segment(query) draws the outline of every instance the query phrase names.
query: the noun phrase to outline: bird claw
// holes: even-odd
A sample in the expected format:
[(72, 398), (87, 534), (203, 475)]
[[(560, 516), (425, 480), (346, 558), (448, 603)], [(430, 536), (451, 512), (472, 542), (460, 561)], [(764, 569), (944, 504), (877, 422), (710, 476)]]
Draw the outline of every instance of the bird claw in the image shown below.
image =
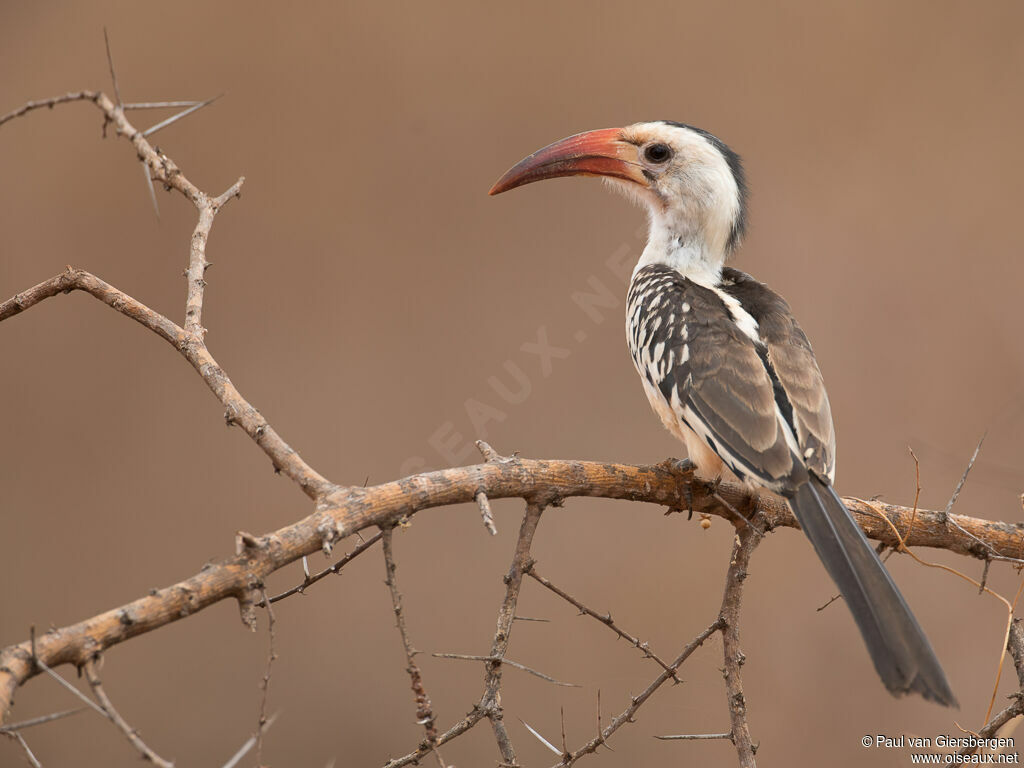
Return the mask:
[(697, 468), (690, 458), (686, 458), (681, 460), (675, 460), (671, 462), (673, 470), (680, 473), (691, 472)]

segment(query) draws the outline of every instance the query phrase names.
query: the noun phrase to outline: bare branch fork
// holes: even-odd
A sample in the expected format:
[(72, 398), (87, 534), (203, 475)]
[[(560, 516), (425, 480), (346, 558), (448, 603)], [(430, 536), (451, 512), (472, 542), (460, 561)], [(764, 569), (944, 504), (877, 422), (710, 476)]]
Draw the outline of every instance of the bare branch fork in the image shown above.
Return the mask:
[[(503, 665), (522, 667), (505, 658), (524, 577), (528, 575), (622, 637), (660, 665), (660, 675), (604, 728), (598, 704), (598, 735), (574, 752), (562, 745), (559, 766), (568, 766), (601, 747), (668, 680), (678, 681), (677, 668), (713, 633), (722, 632), (730, 729), (727, 734), (692, 735), (685, 738), (728, 738), (735, 744), (741, 765), (754, 765), (740, 672), (743, 660), (738, 633), (741, 590), (750, 556), (761, 536), (744, 521), (754, 521), (764, 531), (797, 525), (786, 504), (772, 497), (751, 499), (742, 487), (725, 483), (713, 487), (694, 478), (690, 466), (673, 460), (647, 465), (502, 457), (482, 442), (483, 464), (425, 473), (371, 487), (344, 486), (330, 481), (302, 459), (241, 394), (207, 348), (202, 324), (208, 239), (217, 213), (240, 192), (244, 176), (215, 197), (195, 187), (169, 157), (153, 148), (145, 137), (169, 121), (140, 132), (126, 119), (126, 110), (165, 106), (187, 107), (175, 120), (209, 102), (121, 103), (98, 91), (80, 91), (29, 103), (0, 118), (0, 125), (38, 109), (79, 101), (93, 104), (117, 136), (131, 143), (150, 180), (183, 194), (199, 215), (190, 241), (183, 325), (176, 323), (85, 270), (72, 267), (0, 303), (0, 322), (60, 294), (80, 290), (146, 327), (175, 348), (196, 371), (224, 407), (226, 423), (240, 427), (270, 459), (274, 470), (290, 478), (314, 504), (311, 515), (262, 537), (240, 532), (234, 554), (175, 584), (98, 615), (0, 650), (0, 726), (9, 718), (16, 689), (31, 678), (63, 663), (82, 667), (104, 711), (144, 755), (157, 764), (165, 764), (115, 712), (99, 681), (96, 662), (110, 647), (193, 614), (224, 599), (237, 600), (244, 623), (254, 628), (256, 609), (299, 592), (341, 567), (382, 539), (389, 584), (425, 738), (416, 751), (388, 763), (389, 768), (415, 763), (444, 744), (486, 719), (490, 721), (503, 765), (518, 765), (505, 721), (500, 687)], [(543, 510), (576, 496), (602, 497), (650, 503), (722, 517), (737, 527), (721, 611), (672, 661), (664, 660), (607, 616), (591, 610), (536, 572), (529, 551)], [(392, 530), (399, 521), (429, 508), (475, 502), (489, 531), (495, 532), (490, 500), (519, 497), (527, 502), (489, 654), (475, 657), (485, 664), (484, 693), (469, 714), (442, 734), (438, 732), (401, 612), (392, 545)], [(847, 497), (846, 503), (868, 535), (893, 548), (904, 545), (937, 547), (990, 562), (994, 559), (1024, 564), (1024, 526)], [(268, 575), (321, 549), (328, 556), (339, 541), (373, 526), (381, 530), (331, 566), (284, 593), (268, 598), (262, 587)], [(1022, 711), (1020, 697), (982, 729), (992, 733)], [(1013, 625), (1009, 646), (1020, 672), (1024, 653), (1019, 627)], [(263, 698), (256, 741), (268, 725)]]

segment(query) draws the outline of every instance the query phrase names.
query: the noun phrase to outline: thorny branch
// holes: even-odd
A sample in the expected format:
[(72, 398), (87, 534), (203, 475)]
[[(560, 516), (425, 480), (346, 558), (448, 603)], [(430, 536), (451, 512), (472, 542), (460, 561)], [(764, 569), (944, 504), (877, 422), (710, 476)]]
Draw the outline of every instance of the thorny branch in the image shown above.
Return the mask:
[(532, 578), (557, 595), (578, 609), (580, 613), (590, 616), (608, 627), (620, 637), (644, 653), (645, 658), (651, 658), (665, 670), (671, 672), (672, 678), (676, 683), (681, 682), (668, 663), (663, 660), (655, 653), (651, 651), (647, 642), (643, 642), (623, 630), (614, 622), (610, 613), (602, 615), (591, 609), (568, 593), (564, 591), (542, 576), (537, 572), (536, 568), (532, 568), (527, 574)]
[[(513, 459), (427, 473), (376, 486), (346, 488), (323, 501), (319, 510), (298, 522), (247, 542), (240, 554), (211, 564), (185, 580), (78, 623), (44, 633), (37, 641), (39, 657), (49, 665), (82, 664), (91, 654), (186, 617), (227, 598), (241, 598), (251, 590), (251, 584), (330, 543), (373, 525), (383, 526), (426, 509), (473, 501), (479, 486), (492, 498), (541, 496), (555, 501), (575, 496), (594, 496), (647, 502), (678, 508), (686, 503), (687, 488), (691, 488), (694, 510), (731, 518), (731, 512), (721, 509), (689, 472), (678, 473), (673, 462), (643, 466), (563, 460)], [(15, 689), (37, 673), (28, 641), (0, 650), (0, 720), (6, 718)], [(939, 520), (940, 513), (919, 510), (909, 544), (940, 547), (956, 552), (973, 553), (976, 542)], [(899, 530), (907, 529), (913, 509), (849, 498), (845, 500), (869, 535), (888, 543), (897, 541), (881, 515), (885, 514)], [(956, 515), (959, 525), (1009, 557), (1019, 557), (1022, 538), (1020, 526)], [(774, 498), (762, 497), (756, 506), (767, 528), (796, 525), (789, 510)], [(742, 487), (722, 483), (716, 493), (737, 503), (747, 498)], [(103, 295), (104, 283), (96, 289)]]
[(722, 626), (724, 664), (723, 675), (725, 682), (731, 726), (731, 739), (735, 746), (741, 768), (753, 768), (755, 747), (752, 743), (747, 719), (746, 702), (741, 676), (741, 668), (745, 660), (739, 641), (739, 623), (743, 585), (747, 577), (747, 569), (751, 555), (760, 538), (760, 533), (749, 526), (742, 526), (736, 533), (726, 579), (726, 585), (719, 620)]
[[(304, 593), (307, 588), (330, 574), (339, 574), (345, 565), (371, 547), (382, 538), (384, 532), (380, 531), (371, 537), (363, 541), (351, 551), (330, 566), (314, 574), (307, 574), (300, 584), (268, 599), (271, 604), (296, 594)], [(262, 607), (266, 603), (262, 601), (257, 603), (255, 607)]]
[(486, 662), (485, 691), (481, 703), (491, 723), (503, 762), (508, 765), (517, 765), (514, 749), (505, 726), (500, 693), (502, 660), (507, 651), (523, 578), (533, 563), (529, 552), (544, 507), (535, 500), (529, 500), (521, 526), (511, 567), (505, 579), (506, 594), (498, 614), (497, 626), (490, 653), (491, 660)]
[(674, 678), (676, 671), (689, 657), (697, 649), (712, 635), (724, 627), (720, 616), (695, 637), (669, 665), (668, 669), (664, 671), (640, 694), (632, 699), (630, 705), (611, 721), (609, 725), (600, 731), (597, 736), (576, 751), (567, 753), (562, 758), (553, 768), (560, 768), (574, 765), (583, 756), (595, 752), (601, 745), (606, 745), (609, 737), (625, 724), (633, 721), (633, 717), (642, 705), (667, 681)]
[(507, 650), (524, 573), (531, 566), (530, 548), (543, 510), (539, 503), (530, 500), (521, 525), (510, 569), (505, 577), (506, 593), (499, 610), (496, 629), (490, 653), (485, 659), (486, 667), (483, 693), (480, 700), (464, 718), (438, 737), (433, 744), (428, 741), (421, 743), (417, 749), (407, 755), (389, 761), (384, 768), (396, 768), (416, 763), (431, 751), (471, 729), (484, 718), (490, 719), (504, 766), (518, 766), (510, 738), (504, 724), (504, 715), (500, 693), (502, 664)]
[(385, 527), (381, 532), (386, 574), (385, 582), (389, 589), (397, 627), (400, 633), (407, 663), (407, 671), (409, 675), (416, 705), (416, 718), (417, 724), (423, 725), (426, 733), (426, 743), (432, 747), (436, 744), (437, 734), (435, 723), (436, 718), (432, 710), (431, 702), (423, 683), (421, 672), (415, 660), (417, 652), (411, 643), (402, 607), (402, 598), (397, 585), (392, 539), (393, 539), (393, 527)]
[[(566, 747), (563, 729), (561, 766), (571, 766), (606, 743), (668, 679), (678, 682), (677, 670), (714, 632), (722, 632), (725, 664), (723, 669), (731, 727), (728, 733), (668, 737), (682, 739), (729, 738), (735, 745), (741, 766), (755, 765), (740, 672), (744, 657), (739, 645), (740, 602), (749, 559), (761, 535), (743, 522), (758, 520), (764, 531), (798, 526), (783, 501), (770, 497), (751, 499), (742, 487), (726, 483), (712, 487), (694, 478), (691, 468), (672, 460), (650, 466), (503, 457), (481, 441), (484, 464), (421, 474), (369, 488), (336, 485), (309, 466), (244, 398), (207, 349), (202, 321), (208, 240), (217, 213), (240, 192), (244, 176), (216, 197), (196, 188), (169, 157), (148, 144), (148, 135), (210, 102), (197, 101), (122, 103), (107, 45), (116, 100), (98, 91), (79, 91), (29, 103), (0, 117), (0, 125), (38, 109), (79, 101), (93, 103), (116, 135), (130, 142), (149, 179), (183, 195), (199, 213), (189, 246), (184, 321), (181, 326), (88, 272), (73, 267), (0, 303), (0, 322), (60, 294), (80, 290), (147, 328), (170, 344), (190, 363), (224, 407), (227, 424), (240, 426), (270, 459), (275, 470), (289, 477), (315, 505), (312, 515), (261, 537), (240, 533), (237, 553), (182, 581), (86, 620), (0, 650), (0, 726), (9, 717), (16, 689), (42, 671), (60, 679), (49, 667), (69, 663), (83, 669), (103, 712), (145, 757), (161, 767), (171, 765), (151, 751), (112, 706), (98, 677), (97, 660), (110, 647), (188, 616), (227, 598), (238, 600), (244, 621), (253, 627), (255, 606), (266, 607), (274, 630), (270, 604), (301, 591), (342, 567), (382, 538), (389, 585), (417, 700), (417, 714), (428, 735), (415, 751), (386, 764), (390, 768), (416, 763), (437, 748), (468, 731), (486, 717), (491, 723), (503, 766), (518, 766), (505, 721), (500, 689), (503, 664), (533, 671), (505, 658), (525, 574), (634, 645), (661, 667), (660, 675), (606, 726), (602, 726), (598, 693), (597, 736), (573, 752)], [(737, 527), (719, 616), (668, 662), (632, 635), (535, 572), (530, 549), (543, 509), (575, 496), (593, 496), (646, 502), (723, 517)], [(476, 502), (488, 531), (495, 533), (490, 499), (522, 497), (528, 503), (509, 571), (490, 654), (473, 657), (485, 663), (484, 691), (471, 712), (438, 735), (404, 624), (394, 573), (392, 531), (396, 523), (428, 508)], [(868, 535), (888, 546), (930, 546), (984, 560), (1024, 565), (1024, 525), (939, 513), (847, 497), (846, 503)], [(372, 526), (381, 531), (324, 570), (270, 599), (262, 587), (266, 576), (319, 549), (329, 554), (337, 542)], [(1024, 634), (1014, 622), (1006, 644), (1016, 666), (1021, 689), (1010, 704), (978, 732), (989, 736), (1024, 710)], [(141, 132), (126, 119), (126, 110), (174, 106), (186, 110)], [(32, 763), (39, 764), (18, 730), (63, 717), (63, 712), (0, 729), (18, 740)], [(264, 695), (257, 734), (234, 759), (255, 745), (272, 720), (266, 720)]]
[(206, 258), (206, 245), (215, 216), (232, 199), (239, 196), (244, 177), (240, 178), (219, 196), (210, 196), (193, 184), (167, 155), (154, 149), (142, 132), (128, 121), (124, 110), (102, 92), (82, 91), (28, 104), (0, 118), (0, 125), (35, 109), (75, 101), (90, 101), (103, 113), (104, 125), (114, 125), (115, 135), (129, 140), (153, 180), (186, 196), (200, 215), (191, 239), (184, 329), (86, 271), (72, 268), (17, 295), (0, 305), (0, 321), (13, 316), (52, 296), (76, 290), (84, 291), (147, 327), (177, 349), (196, 370), (226, 408), (225, 417), (229, 425), (238, 424), (271, 459), (276, 469), (295, 481), (310, 498), (319, 499), (334, 490), (334, 486), (302, 460), (292, 448), (282, 440), (253, 406), (246, 401), (207, 349), (201, 322), (205, 271), (210, 266)]

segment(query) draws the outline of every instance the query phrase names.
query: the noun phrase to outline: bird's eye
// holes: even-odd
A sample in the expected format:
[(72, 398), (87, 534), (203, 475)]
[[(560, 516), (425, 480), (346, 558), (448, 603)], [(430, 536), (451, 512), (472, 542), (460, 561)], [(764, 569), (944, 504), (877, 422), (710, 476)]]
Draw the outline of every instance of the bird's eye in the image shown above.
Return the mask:
[(644, 148), (643, 155), (645, 160), (652, 163), (658, 164), (666, 162), (672, 155), (672, 150), (667, 144), (661, 143), (652, 143)]

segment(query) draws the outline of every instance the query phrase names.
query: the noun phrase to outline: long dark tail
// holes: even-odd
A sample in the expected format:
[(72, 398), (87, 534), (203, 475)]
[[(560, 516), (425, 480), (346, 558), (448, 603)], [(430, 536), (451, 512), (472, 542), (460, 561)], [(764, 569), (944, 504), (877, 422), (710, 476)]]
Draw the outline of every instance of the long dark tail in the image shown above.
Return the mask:
[(946, 706), (959, 706), (938, 660), (927, 638), (898, 589), (863, 533), (830, 485), (811, 475), (809, 480), (800, 484), (788, 500), (794, 514), (844, 598), (861, 632), (875, 667), (888, 690), (896, 696), (912, 691)]

